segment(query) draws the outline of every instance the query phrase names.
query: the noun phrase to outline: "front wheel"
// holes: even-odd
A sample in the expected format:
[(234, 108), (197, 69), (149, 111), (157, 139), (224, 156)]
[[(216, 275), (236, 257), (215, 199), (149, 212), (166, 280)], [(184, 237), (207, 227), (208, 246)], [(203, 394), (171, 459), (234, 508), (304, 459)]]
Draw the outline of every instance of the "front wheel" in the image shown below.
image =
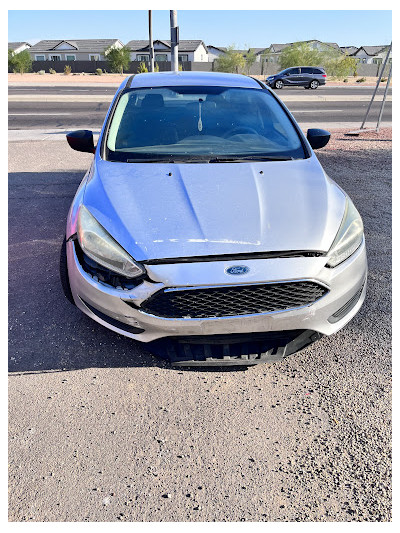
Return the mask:
[(64, 237), (60, 252), (60, 256), (59, 269), (60, 279), (62, 287), (65, 297), (69, 300), (71, 304), (76, 305), (73, 298), (71, 289), (69, 281), (67, 261), (66, 250), (66, 238)]
[(274, 84), (274, 88), (278, 89), (282, 89), (283, 88), (283, 84), (282, 80), (277, 80)]
[(312, 80), (310, 83), (309, 87), (312, 89), (317, 89), (319, 86), (319, 82), (316, 80)]

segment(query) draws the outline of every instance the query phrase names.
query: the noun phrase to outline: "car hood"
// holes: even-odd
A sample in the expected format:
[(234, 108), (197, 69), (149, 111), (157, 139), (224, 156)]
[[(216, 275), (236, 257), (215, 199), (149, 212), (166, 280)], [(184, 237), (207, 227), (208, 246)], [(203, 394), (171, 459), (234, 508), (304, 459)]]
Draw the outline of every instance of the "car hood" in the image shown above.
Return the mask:
[(108, 162), (97, 158), (92, 176), (88, 181), (84, 196), (84, 203), (106, 230), (138, 261), (153, 259), (276, 251), (310, 250), (328, 251), (339, 228), (345, 206), (345, 195), (337, 185), (326, 176), (314, 154), (310, 159), (292, 161), (272, 162), (164, 164)]

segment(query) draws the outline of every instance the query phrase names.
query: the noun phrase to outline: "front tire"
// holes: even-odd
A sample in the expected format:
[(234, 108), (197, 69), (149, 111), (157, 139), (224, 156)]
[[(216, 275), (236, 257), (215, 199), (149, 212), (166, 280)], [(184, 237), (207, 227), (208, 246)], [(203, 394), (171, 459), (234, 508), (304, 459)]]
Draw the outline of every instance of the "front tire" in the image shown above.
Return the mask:
[(283, 88), (283, 84), (282, 80), (277, 80), (274, 84), (274, 88), (277, 89), (281, 89)]
[(76, 305), (73, 298), (71, 289), (69, 281), (67, 261), (66, 250), (66, 238), (64, 235), (64, 239), (61, 247), (60, 254), (59, 270), (60, 278), (61, 283), (64, 294), (71, 304)]
[(312, 80), (309, 85), (310, 89), (314, 89), (314, 90), (318, 88), (319, 86), (319, 82), (316, 80)]

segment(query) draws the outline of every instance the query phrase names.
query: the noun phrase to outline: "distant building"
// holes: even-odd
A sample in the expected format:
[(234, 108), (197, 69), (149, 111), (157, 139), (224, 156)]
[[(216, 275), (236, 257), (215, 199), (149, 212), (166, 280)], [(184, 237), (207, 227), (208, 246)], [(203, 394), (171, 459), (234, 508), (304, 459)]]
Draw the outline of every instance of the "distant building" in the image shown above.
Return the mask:
[[(206, 45), (200, 40), (180, 40), (178, 47), (178, 58), (179, 62), (208, 62), (208, 51)], [(132, 40), (125, 45), (131, 50), (131, 61), (150, 62), (149, 41), (147, 40)], [(166, 61), (171, 61), (171, 40), (153, 40), (154, 54), (154, 59), (156, 63)]]
[[(280, 55), (283, 50), (297, 43), (293, 43), (277, 44), (271, 44), (269, 47), (259, 51), (257, 54), (257, 61), (261, 60), (262, 56), (266, 56), (267, 62), (274, 63), (280, 63)], [(300, 42), (305, 43), (310, 45), (313, 49), (320, 51), (325, 51), (334, 50), (338, 52), (343, 53), (341, 49), (337, 43), (328, 43), (322, 42), (318, 40), (309, 40)]]
[(340, 48), (344, 54), (348, 55), (352, 55), (354, 53), (358, 50), (358, 47), (354, 46), (342, 46)]
[[(388, 51), (389, 45), (379, 45), (375, 46), (364, 46), (360, 47), (353, 53), (351, 55), (356, 58), (359, 63), (368, 64), (379, 64), (383, 63)], [(392, 50), (389, 56), (389, 63), (392, 59)]]
[(26, 49), (28, 49), (32, 46), (29, 43), (25, 42), (11, 42), (9, 43), (8, 44), (8, 50), (10, 50), (12, 51), (14, 55)]
[(82, 40), (43, 40), (32, 46), (29, 50), (32, 60), (37, 61), (86, 61), (90, 60), (97, 61), (105, 61), (104, 51), (111, 47), (122, 48), (124, 44), (118, 39), (84, 39)]
[(225, 54), (227, 49), (226, 47), (219, 47), (212, 45), (207, 45), (208, 55), (208, 62), (212, 62), (219, 58), (220, 56)]

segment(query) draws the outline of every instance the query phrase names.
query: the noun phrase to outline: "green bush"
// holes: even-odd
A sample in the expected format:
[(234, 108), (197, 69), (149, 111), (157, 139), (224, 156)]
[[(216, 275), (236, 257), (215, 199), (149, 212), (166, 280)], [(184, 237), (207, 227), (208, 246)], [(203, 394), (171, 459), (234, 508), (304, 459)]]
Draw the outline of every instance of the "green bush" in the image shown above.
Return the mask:
[(130, 49), (125, 46), (121, 48), (116, 48), (112, 46), (105, 50), (104, 54), (110, 66), (112, 72), (123, 74), (125, 70), (129, 68), (130, 60)]
[(220, 56), (215, 61), (215, 70), (220, 72), (224, 72), (231, 73), (229, 72), (238, 73), (243, 70), (246, 64), (246, 60), (240, 52), (235, 51), (235, 45), (230, 45), (226, 50), (225, 54)]
[(9, 55), (8, 59), (9, 63), (9, 67), (13, 68), (13, 71), (22, 74), (26, 72), (30, 72), (32, 69), (32, 60), (28, 51), (24, 50), (14, 55), (9, 51)]
[(42, 75), (46, 74), (45, 73), (45, 70), (41, 70), (37, 72), (37, 74)]
[(147, 73), (148, 71), (148, 69), (145, 63), (143, 62), (141, 62), (137, 70), (138, 73)]
[(97, 68), (95, 72), (97, 76), (98, 74), (99, 76), (103, 74), (103, 72), (101, 68)]
[(52, 74), (56, 74), (56, 72), (53, 68), (49, 68), (49, 73)]
[(356, 80), (357, 83), (362, 83), (366, 81), (366, 78), (364, 77), (362, 77)]
[(65, 65), (64, 70), (64, 74), (67, 75), (71, 74), (72, 70), (72, 67), (69, 65)]

